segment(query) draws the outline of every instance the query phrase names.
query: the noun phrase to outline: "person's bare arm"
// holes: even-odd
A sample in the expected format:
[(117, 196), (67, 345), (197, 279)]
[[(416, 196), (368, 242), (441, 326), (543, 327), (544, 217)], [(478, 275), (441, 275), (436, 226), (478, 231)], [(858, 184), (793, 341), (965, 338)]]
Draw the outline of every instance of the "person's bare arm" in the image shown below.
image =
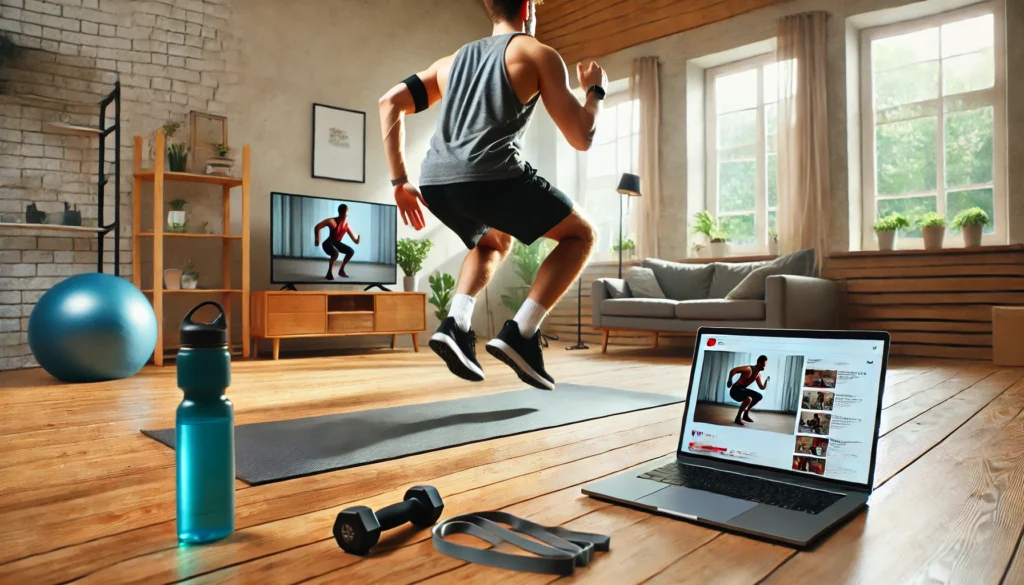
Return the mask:
[(736, 367), (731, 370), (728, 377), (728, 385), (731, 386), (733, 385), (733, 377), (737, 375), (742, 376), (744, 372), (742, 367)]
[(355, 244), (359, 245), (361, 240), (361, 237), (354, 232), (351, 228), (352, 227), (348, 227), (347, 232), (348, 234)]
[[(586, 98), (585, 102), (582, 106), (570, 89), (567, 68), (560, 55), (553, 49), (544, 45), (538, 45), (536, 52), (536, 60), (540, 93), (546, 109), (571, 146), (580, 151), (588, 151), (592, 144), (597, 125), (597, 118), (604, 104), (592, 91)], [(581, 63), (577, 64), (577, 77), (584, 91), (595, 85), (607, 86), (607, 78), (603, 70), (592, 61), (585, 69)]]
[[(400, 184), (394, 187), (394, 195), (405, 225), (411, 224), (418, 231), (426, 225), (419, 203), (426, 204), (417, 188), (409, 183), (405, 160), (405, 132), (404, 115), (415, 113), (415, 103), (412, 93), (405, 83), (400, 83), (392, 88), (379, 99), (379, 107), (383, 140), (392, 180), (403, 180)], [(425, 86), (430, 107), (441, 100), (442, 94), (438, 81), (438, 70), (449, 67), (452, 57), (448, 56), (434, 63), (428, 69), (417, 74)]]
[(760, 374), (756, 377), (756, 382), (758, 386), (759, 386), (761, 390), (766, 390), (766, 385), (768, 380), (770, 380), (770, 375), (766, 380), (762, 381)]
[(318, 246), (320, 245), (320, 233), (322, 229), (326, 227), (329, 228), (331, 227), (331, 219), (326, 219), (317, 224), (314, 228), (315, 241), (315, 245)]

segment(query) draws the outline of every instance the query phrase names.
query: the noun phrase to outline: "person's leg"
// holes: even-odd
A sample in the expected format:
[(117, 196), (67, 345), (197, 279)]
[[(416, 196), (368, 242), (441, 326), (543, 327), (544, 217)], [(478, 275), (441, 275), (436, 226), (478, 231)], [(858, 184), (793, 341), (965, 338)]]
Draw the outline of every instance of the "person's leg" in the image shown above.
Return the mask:
[(339, 269), (339, 275), (347, 278), (348, 276), (345, 269), (354, 254), (354, 250), (349, 246), (343, 243), (339, 242), (335, 244), (339, 252), (345, 256)]
[(475, 304), (475, 297), (485, 288), (502, 262), (510, 252), (512, 245), (512, 236), (492, 228), (478, 242), (476, 246), (468, 252), (462, 264), (449, 315), (463, 331), (469, 331), (472, 327), (472, 315)]
[(759, 392), (756, 392), (752, 390), (750, 392), (750, 405), (747, 406), (747, 409), (743, 416), (743, 420), (744, 420), (750, 423), (754, 422), (754, 419), (750, 418), (750, 409), (755, 407), (760, 400), (765, 397)]
[(744, 424), (741, 419), (744, 415), (746, 410), (750, 407), (751, 403), (751, 398), (748, 396), (743, 399), (741, 403), (734, 421), (737, 424), (743, 425)]
[(323, 251), (329, 255), (329, 264), (326, 279), (329, 280), (334, 280), (333, 269), (336, 261), (339, 255), (333, 244), (335, 243), (332, 240), (328, 239), (323, 242), (322, 247)]

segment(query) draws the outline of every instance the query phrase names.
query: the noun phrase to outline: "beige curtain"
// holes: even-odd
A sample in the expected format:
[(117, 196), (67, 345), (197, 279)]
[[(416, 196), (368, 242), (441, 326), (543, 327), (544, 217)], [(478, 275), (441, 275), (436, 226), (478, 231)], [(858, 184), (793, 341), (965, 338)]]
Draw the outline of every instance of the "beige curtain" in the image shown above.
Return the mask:
[(810, 12), (780, 18), (777, 54), (779, 73), (778, 139), (779, 143), (778, 180), (779, 203), (778, 212), (778, 231), (781, 253), (787, 253), (814, 247), (819, 267), (827, 253), (831, 199), (829, 175), (828, 113), (826, 99), (826, 34), (828, 14), (824, 12)]
[(658, 224), (661, 193), (660, 188), (659, 143), (660, 108), (660, 67), (657, 57), (645, 57), (634, 60), (630, 82), (631, 100), (638, 100), (639, 106), (638, 160), (635, 169), (641, 180), (641, 197), (632, 200), (638, 257), (659, 257), (658, 236)]

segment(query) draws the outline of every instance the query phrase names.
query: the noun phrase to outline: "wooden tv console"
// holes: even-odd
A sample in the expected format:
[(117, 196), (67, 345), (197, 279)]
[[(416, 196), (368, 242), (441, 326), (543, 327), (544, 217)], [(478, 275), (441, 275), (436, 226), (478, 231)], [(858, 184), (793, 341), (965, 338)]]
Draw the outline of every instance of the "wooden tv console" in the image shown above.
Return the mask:
[(426, 331), (426, 319), (427, 293), (413, 292), (316, 292), (263, 291), (252, 294), (251, 320), (252, 336), (257, 339), (270, 339), (273, 343), (273, 359), (279, 359), (280, 339), (365, 335), (392, 335), (391, 348), (395, 348), (398, 334), (411, 334), (415, 351), (419, 351), (417, 334)]

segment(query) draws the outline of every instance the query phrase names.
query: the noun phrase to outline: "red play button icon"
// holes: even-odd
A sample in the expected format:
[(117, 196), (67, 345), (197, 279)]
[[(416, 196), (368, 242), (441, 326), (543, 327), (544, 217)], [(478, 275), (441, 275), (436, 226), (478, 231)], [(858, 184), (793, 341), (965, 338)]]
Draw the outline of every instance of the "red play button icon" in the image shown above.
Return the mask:
[(715, 346), (717, 342), (716, 339), (712, 338), (709, 338), (707, 342), (707, 346), (710, 347), (711, 347)]

